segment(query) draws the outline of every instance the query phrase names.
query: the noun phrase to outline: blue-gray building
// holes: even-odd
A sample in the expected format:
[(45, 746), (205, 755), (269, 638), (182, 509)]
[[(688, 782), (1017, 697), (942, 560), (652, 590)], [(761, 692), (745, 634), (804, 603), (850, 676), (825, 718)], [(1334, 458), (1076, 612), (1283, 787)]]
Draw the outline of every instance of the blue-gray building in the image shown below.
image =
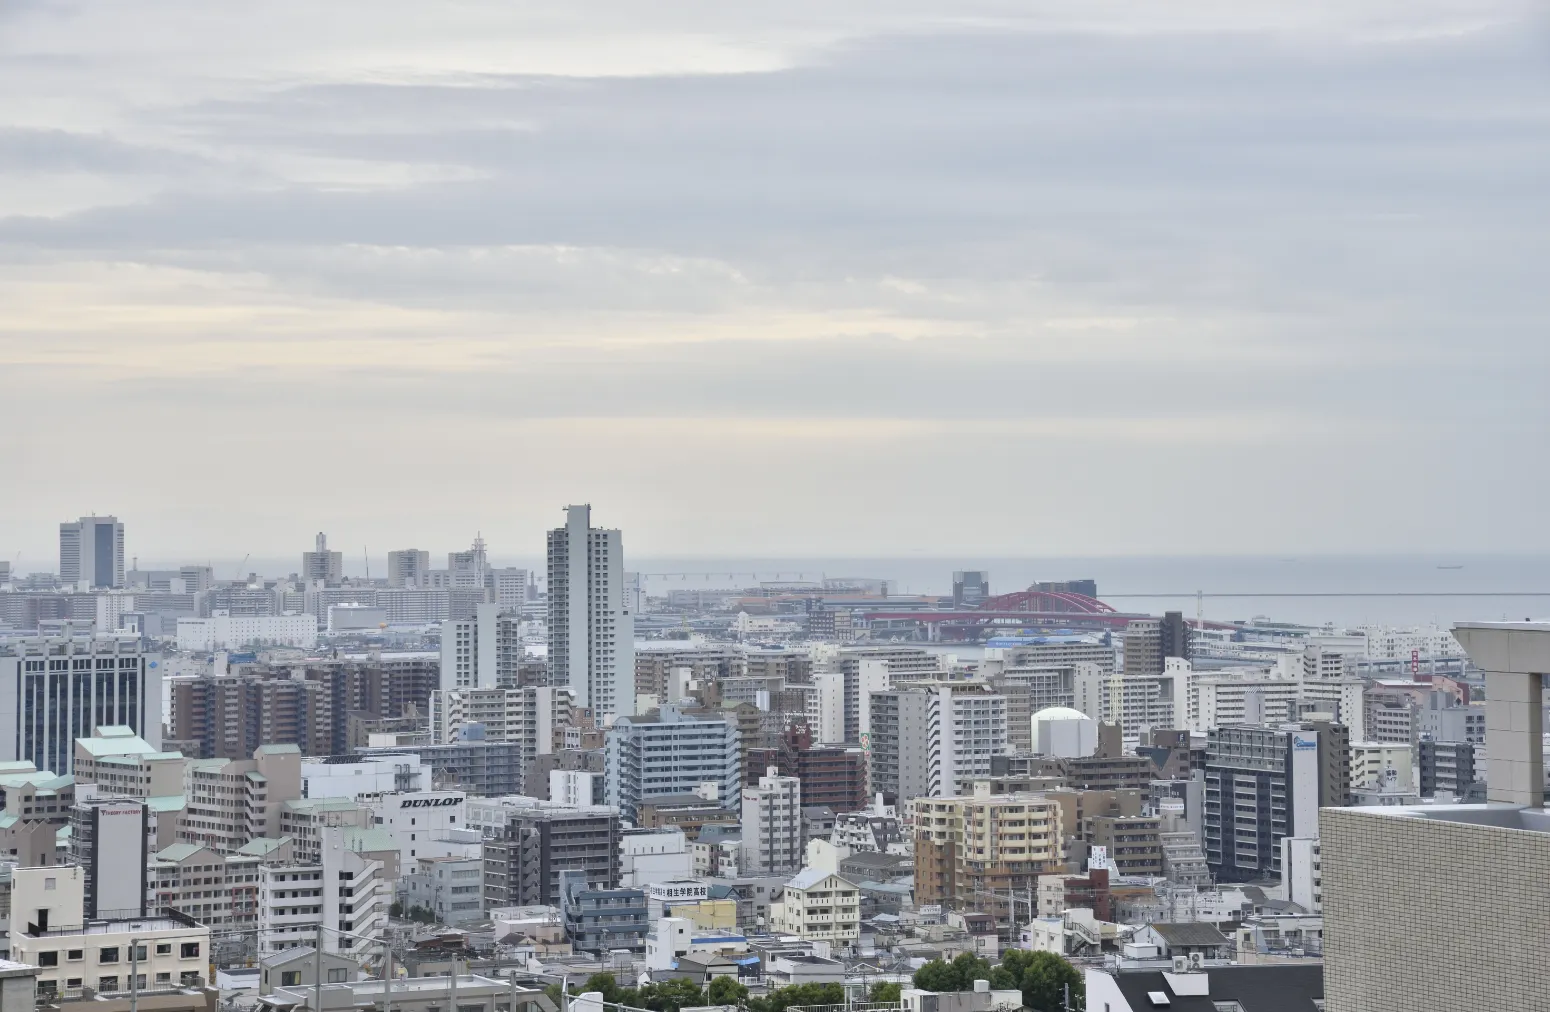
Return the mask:
[(667, 704), (644, 716), (619, 718), (607, 734), (606, 777), (607, 803), (620, 809), (625, 820), (638, 821), (640, 807), (658, 797), (691, 793), (707, 782), (717, 784), (719, 803), (733, 811), (741, 804), (741, 773), (740, 734), (735, 724), (718, 716), (692, 714), (678, 704)]

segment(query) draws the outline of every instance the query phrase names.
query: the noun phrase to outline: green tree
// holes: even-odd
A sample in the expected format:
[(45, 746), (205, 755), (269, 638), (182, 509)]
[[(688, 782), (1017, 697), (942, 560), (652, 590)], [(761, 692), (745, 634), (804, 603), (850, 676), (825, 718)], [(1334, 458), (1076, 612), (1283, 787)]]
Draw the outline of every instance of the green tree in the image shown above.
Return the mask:
[(748, 997), (748, 989), (732, 977), (723, 975), (715, 978), (711, 981), (707, 989), (707, 996), (708, 1004), (717, 1005), (738, 1005)]
[(978, 979), (988, 980), (992, 977), (991, 968), (985, 960), (971, 953), (960, 953), (951, 963), (936, 959), (927, 963), (917, 970), (913, 977), (914, 986), (919, 989), (942, 992), (952, 992), (972, 990), (974, 981)]
[(403, 904), (398, 901), (394, 901), (390, 906), (389, 914), (391, 918), (402, 918), (404, 913)]
[(705, 1004), (703, 991), (697, 983), (684, 977), (660, 982), (648, 983), (640, 988), (635, 1002), (623, 1002), (627, 1004), (634, 1004), (656, 1012), (676, 1012), (684, 1006), (696, 1006)]
[(869, 994), (869, 1001), (876, 1003), (886, 1003), (897, 1002), (901, 999), (902, 986), (895, 982), (880, 982), (873, 985)]
[(1003, 954), (1001, 964), (992, 978), (992, 987), (1022, 990), (1024, 1004), (1037, 1012), (1060, 1012), (1064, 1007), (1064, 988), (1069, 984), (1072, 1008), (1080, 1007), (1084, 999), (1083, 976), (1069, 961), (1057, 954), (1040, 951), (1010, 950)]
[(767, 996), (748, 999), (747, 1006), (749, 1012), (784, 1012), (789, 1006), (816, 1005), (845, 1005), (844, 987), (838, 983), (793, 985), (770, 992)]

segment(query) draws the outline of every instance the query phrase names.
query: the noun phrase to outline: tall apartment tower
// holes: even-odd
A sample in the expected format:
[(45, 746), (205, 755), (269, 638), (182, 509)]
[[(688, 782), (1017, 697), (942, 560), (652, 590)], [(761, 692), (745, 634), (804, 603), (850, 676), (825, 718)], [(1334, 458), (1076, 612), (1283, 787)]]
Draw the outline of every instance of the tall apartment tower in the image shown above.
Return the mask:
[(388, 552), (388, 585), (392, 588), (409, 588), (422, 589), (428, 587), (428, 575), (430, 571), (430, 552), (416, 549), (405, 549)]
[(797, 872), (803, 865), (801, 781), (797, 777), (780, 775), (778, 767), (769, 767), (756, 786), (742, 791), (742, 874), (781, 875)]
[(577, 706), (590, 708), (599, 724), (609, 723), (614, 717), (634, 715), (633, 615), (624, 607), (624, 575), (621, 531), (614, 529), (596, 529), (590, 525), (590, 505), (569, 505), (566, 524), (549, 532), (547, 548), (549, 665), (551, 684), (570, 686)]
[(1181, 658), (1187, 660), (1191, 659), (1191, 631), (1181, 612), (1169, 611), (1164, 614), (1160, 624), (1160, 650), (1165, 663), (1167, 658)]
[(60, 525), (59, 572), (61, 583), (70, 588), (78, 587), (116, 589), (125, 587), (125, 548), (124, 525), (112, 516), (89, 516)]
[(342, 582), (342, 552), (332, 552), (328, 550), (326, 535), (320, 532), (316, 535), (314, 551), (302, 553), (301, 576), (309, 585), (319, 581), (327, 585), (336, 585)]

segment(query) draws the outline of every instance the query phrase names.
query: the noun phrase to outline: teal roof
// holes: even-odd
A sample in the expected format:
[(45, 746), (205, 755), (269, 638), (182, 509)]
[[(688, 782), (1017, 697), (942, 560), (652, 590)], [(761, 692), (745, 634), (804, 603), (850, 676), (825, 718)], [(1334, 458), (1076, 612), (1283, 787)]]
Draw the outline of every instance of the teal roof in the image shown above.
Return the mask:
[(19, 817), (10, 813), (0, 813), (0, 829), (7, 829), (13, 826), (19, 821)]
[(95, 736), (102, 738), (133, 738), (138, 736), (133, 728), (126, 725), (100, 725), (95, 730)]
[(281, 846), (291, 841), (290, 836), (275, 838), (256, 837), (236, 850), (237, 854), (265, 856)]
[[(98, 736), (75, 739), (76, 746), (96, 758), (115, 756), (143, 756), (155, 754), (159, 751), (128, 728), (117, 726), (98, 729)], [(128, 733), (122, 734), (103, 735), (108, 731), (122, 731)]]
[(36, 768), (32, 762), (24, 760), (12, 761), (0, 762), (0, 775), (3, 775), (35, 771)]
[(344, 834), (344, 841), (346, 848), (356, 853), (398, 850), (399, 846), (395, 834), (378, 827), (367, 828), (349, 827)]
[(283, 803), (284, 809), (290, 811), (353, 810), (362, 806), (354, 798), (340, 797), (327, 797), (325, 798), (306, 798), (289, 800)]
[(155, 856), (161, 860), (176, 862), (182, 861), (204, 849), (201, 845), (186, 842), (172, 844), (158, 852)]
[(157, 813), (175, 812), (182, 811), (186, 808), (186, 797), (181, 795), (151, 797), (144, 799), (147, 808), (151, 811)]
[(267, 744), (259, 747), (257, 751), (266, 754), (282, 754), (291, 753), (300, 754), (299, 746), (295, 744)]

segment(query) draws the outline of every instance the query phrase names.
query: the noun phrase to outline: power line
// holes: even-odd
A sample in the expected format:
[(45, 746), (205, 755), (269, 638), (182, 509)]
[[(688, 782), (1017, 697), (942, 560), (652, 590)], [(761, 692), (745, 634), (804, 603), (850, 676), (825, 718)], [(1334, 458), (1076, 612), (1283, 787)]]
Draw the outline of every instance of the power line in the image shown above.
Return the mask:
[(1352, 592), (1348, 591), (1312, 592), (1209, 592), (1189, 591), (1174, 593), (1102, 593), (1101, 598), (1147, 599), (1180, 598), (1195, 598), (1199, 596), (1216, 599), (1239, 598), (1416, 598), (1479, 597), (1505, 597), (1550, 598), (1550, 591), (1382, 591)]

